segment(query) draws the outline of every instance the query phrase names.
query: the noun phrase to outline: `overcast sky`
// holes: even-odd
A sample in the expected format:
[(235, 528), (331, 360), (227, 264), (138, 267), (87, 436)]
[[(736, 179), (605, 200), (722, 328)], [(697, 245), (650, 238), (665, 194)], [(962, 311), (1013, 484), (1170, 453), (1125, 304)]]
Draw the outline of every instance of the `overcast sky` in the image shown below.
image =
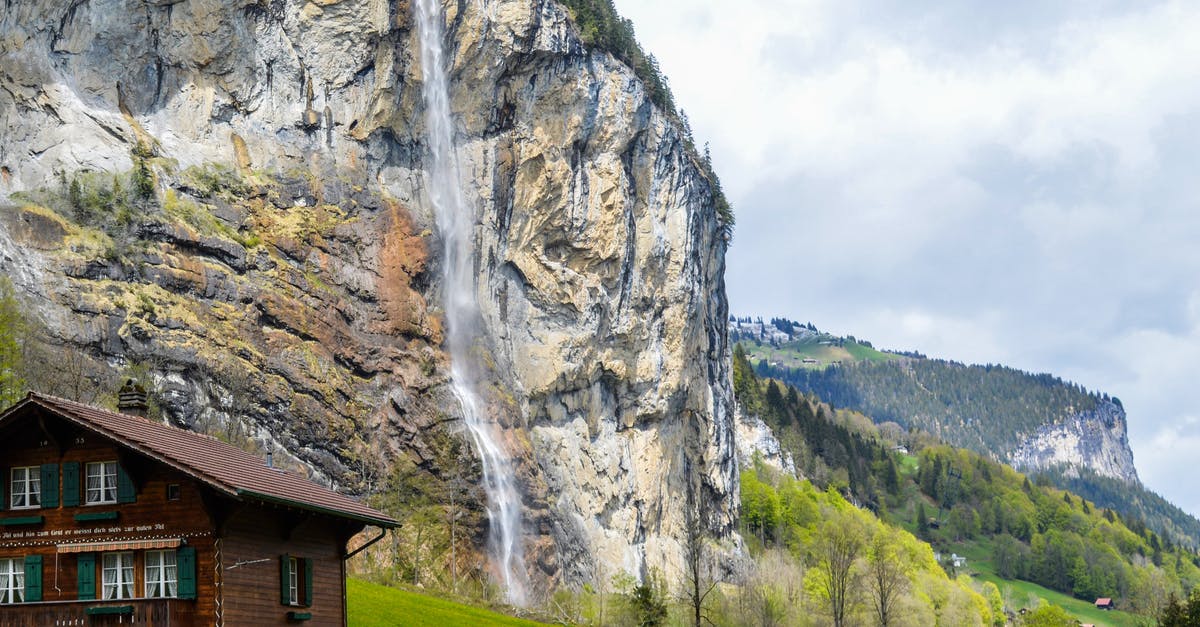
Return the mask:
[(1200, 34), (1200, 3), (1079, 1), (879, 2), (843, 0), (615, 0), (620, 12), (632, 20), (643, 47), (657, 57), (700, 142), (711, 141), (713, 159), (738, 217), (726, 275), (732, 313), (810, 320), (823, 330), (869, 339), (878, 347), (909, 349), (970, 363), (1001, 363), (1036, 372), (1050, 372), (1123, 399), (1137, 467), (1145, 484), (1195, 515), (1200, 513), (1200, 481), (1194, 481), (1200, 453)]

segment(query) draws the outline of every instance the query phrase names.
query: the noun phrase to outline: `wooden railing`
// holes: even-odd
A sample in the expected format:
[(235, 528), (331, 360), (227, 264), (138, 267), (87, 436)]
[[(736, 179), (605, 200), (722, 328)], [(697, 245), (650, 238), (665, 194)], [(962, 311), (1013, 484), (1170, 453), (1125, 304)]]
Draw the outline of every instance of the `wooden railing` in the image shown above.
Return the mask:
[(0, 605), (0, 627), (27, 627), (32, 626), (47, 627), (129, 625), (156, 627), (180, 627), (192, 624), (194, 602), (174, 599), (131, 599), (120, 601), (76, 601), (48, 602)]

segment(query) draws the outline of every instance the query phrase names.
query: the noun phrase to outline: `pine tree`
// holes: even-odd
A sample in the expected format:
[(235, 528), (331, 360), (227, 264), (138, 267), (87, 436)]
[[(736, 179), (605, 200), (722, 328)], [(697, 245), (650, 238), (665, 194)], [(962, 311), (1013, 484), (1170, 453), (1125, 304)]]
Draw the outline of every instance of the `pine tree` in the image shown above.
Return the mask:
[(923, 503), (919, 503), (918, 509), (915, 522), (917, 529), (917, 536), (922, 539), (927, 540), (929, 539), (929, 521), (927, 517), (926, 511)]

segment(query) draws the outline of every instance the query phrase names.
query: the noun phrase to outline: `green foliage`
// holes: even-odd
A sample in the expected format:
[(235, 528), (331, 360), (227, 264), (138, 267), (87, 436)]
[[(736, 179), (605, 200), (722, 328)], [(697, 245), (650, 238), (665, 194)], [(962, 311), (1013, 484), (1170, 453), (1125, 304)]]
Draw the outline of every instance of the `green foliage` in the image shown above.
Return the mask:
[(1062, 608), (1056, 605), (1044, 604), (1023, 616), (1021, 624), (1027, 627), (1076, 627), (1080, 622)]
[(665, 623), (668, 612), (665, 585), (655, 573), (651, 573), (647, 580), (633, 587), (631, 592), (628, 596), (628, 604), (632, 611), (637, 625), (641, 627), (657, 627)]
[(611, 0), (563, 0), (579, 30), (580, 37), (586, 46), (598, 48), (611, 54), (633, 69), (646, 86), (653, 102), (665, 111), (673, 115), (675, 111), (675, 105), (666, 77), (662, 75), (656, 59), (644, 51), (636, 39), (632, 22), (618, 14)]
[[(992, 619), (988, 601), (972, 590), (969, 582), (950, 580), (934, 560), (931, 548), (904, 531), (891, 528), (864, 510), (854, 507), (835, 490), (820, 490), (809, 481), (775, 475), (759, 463), (742, 470), (743, 535), (750, 540), (753, 554), (770, 555), (772, 550), (785, 549), (796, 563), (810, 565), (802, 579), (809, 610), (822, 616), (818, 624), (858, 624), (867, 612), (878, 616), (881, 611), (899, 624), (922, 623), (922, 617), (948, 624), (990, 623)], [(772, 624), (785, 602), (797, 603), (797, 596), (775, 586), (760, 585), (743, 591), (743, 607), (755, 614), (757, 622)]]
[(881, 490), (898, 489), (899, 479), (894, 456), (879, 444), (848, 426), (835, 421), (835, 412), (812, 398), (800, 395), (792, 387), (784, 394), (774, 380), (760, 381), (739, 345), (735, 345), (733, 368), (735, 393), (744, 410), (763, 418), (806, 474), (824, 484), (834, 483), (871, 507), (876, 507)]
[(0, 408), (6, 408), (21, 399), (25, 392), (26, 383), (24, 376), (24, 347), (28, 331), (22, 307), (16, 296), (12, 282), (7, 276), (0, 276)]
[[(1114, 400), (1048, 374), (1031, 374), (998, 365), (970, 366), (948, 361), (916, 358), (897, 361), (865, 361), (819, 370), (759, 363), (755, 374), (777, 378), (826, 401), (870, 415), (878, 422), (893, 421), (905, 427), (927, 432), (947, 442), (989, 456), (1004, 455), (1043, 425), (1058, 423), (1071, 416), (1106, 406), (1109, 411), (1121, 410)], [(1090, 470), (1071, 468), (1050, 469), (1034, 478), (1042, 484), (1068, 489), (1131, 519), (1139, 519), (1174, 543), (1197, 547), (1200, 536), (1200, 521), (1139, 485), (1100, 476)], [(780, 346), (779, 351), (797, 350)]]
[(151, 150), (141, 141), (139, 141), (131, 152), (134, 164), (132, 175), (132, 190), (138, 200), (145, 202), (153, 201), (155, 197), (156, 185), (155, 177), (148, 164), (148, 160), (153, 156)]
[(1051, 487), (1031, 485), (1025, 478), (1010, 469), (969, 452), (944, 446), (931, 446), (920, 452), (922, 492), (943, 508), (952, 508), (949, 522), (930, 535), (933, 540), (946, 542), (970, 538), (955, 528), (955, 512), (963, 512), (959, 519), (965, 521), (967, 512), (978, 515), (980, 523), (976, 532), (972, 515), (969, 522), (973, 532), (993, 538), (991, 559), (999, 575), (1025, 579), (1088, 601), (1102, 596), (1127, 600), (1147, 596), (1138, 571), (1149, 558), (1152, 564), (1163, 563), (1170, 555), (1178, 564), (1169, 575), (1181, 582), (1174, 586), (1187, 588), (1200, 581), (1200, 571), (1180, 547), (1164, 543), (1155, 533), (1139, 523), (1134, 530), (1106, 518), (1100, 510), (1088, 506), (1086, 501)]
[(235, 169), (225, 164), (206, 163), (199, 166), (193, 166), (186, 169), (181, 173), (181, 181), (185, 189), (193, 193), (200, 198), (208, 199), (219, 198), (227, 200), (246, 197), (251, 192), (251, 186)]
[[(742, 350), (734, 349), (735, 392), (774, 428), (783, 446), (818, 484), (835, 488), (874, 508), (882, 518), (900, 523), (937, 546), (944, 547), (980, 542), (988, 546), (985, 556), (997, 574), (1008, 579), (1024, 579), (1088, 602), (1107, 596), (1144, 615), (1153, 616), (1171, 593), (1180, 594), (1200, 582), (1198, 561), (1190, 551), (1152, 531), (1140, 518), (1124, 519), (1077, 496), (1052, 487), (1049, 480), (1033, 482), (1012, 469), (973, 452), (931, 442), (915, 433), (892, 429), (893, 437), (902, 437), (915, 455), (916, 472), (896, 473), (895, 465), (913, 466), (885, 442), (880, 428), (845, 411), (832, 412), (815, 398), (801, 395), (792, 388), (778, 390), (776, 382), (759, 380)], [(747, 535), (764, 545), (796, 543), (797, 534), (790, 532), (788, 514), (794, 501), (786, 497), (787, 480), (774, 490), (753, 473), (742, 473), (743, 521)]]
[(1158, 618), (1159, 627), (1194, 627), (1200, 624), (1200, 591), (1193, 591), (1186, 601), (1181, 601), (1173, 596)]
[(1195, 548), (1200, 540), (1200, 521), (1154, 492), (1141, 486), (1097, 474), (1089, 468), (1059, 467), (1043, 471), (1039, 476), (1046, 476), (1052, 484), (1069, 490), (1091, 501), (1098, 507), (1111, 509), (1130, 519), (1130, 523), (1136, 525), (1133, 521), (1139, 519), (1145, 521), (1145, 526), (1156, 531), (1171, 542)]

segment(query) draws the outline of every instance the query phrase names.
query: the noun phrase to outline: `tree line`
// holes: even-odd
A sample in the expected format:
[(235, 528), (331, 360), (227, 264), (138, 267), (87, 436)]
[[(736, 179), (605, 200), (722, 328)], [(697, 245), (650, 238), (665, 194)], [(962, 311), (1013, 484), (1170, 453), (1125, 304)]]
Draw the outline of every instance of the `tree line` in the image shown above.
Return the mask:
[[(1154, 531), (1142, 519), (1117, 512), (1052, 486), (1048, 477), (1028, 478), (1011, 468), (969, 450), (953, 448), (930, 435), (892, 423), (878, 425), (859, 413), (835, 408), (815, 397), (773, 379), (760, 378), (739, 346), (734, 348), (734, 391), (744, 411), (760, 416), (774, 430), (784, 449), (793, 454), (797, 467), (816, 484), (856, 501), (885, 520), (944, 550), (984, 541), (992, 545), (992, 561), (1001, 577), (1027, 580), (1090, 602), (1098, 597), (1115, 597), (1123, 607), (1154, 617), (1172, 595), (1181, 596), (1200, 583), (1199, 559), (1189, 548)], [(743, 513), (749, 533), (763, 543), (783, 541), (771, 508), (760, 506), (761, 488), (744, 484), (743, 498), (751, 499)], [(1054, 388), (1054, 382), (1041, 379), (1039, 384)]]

